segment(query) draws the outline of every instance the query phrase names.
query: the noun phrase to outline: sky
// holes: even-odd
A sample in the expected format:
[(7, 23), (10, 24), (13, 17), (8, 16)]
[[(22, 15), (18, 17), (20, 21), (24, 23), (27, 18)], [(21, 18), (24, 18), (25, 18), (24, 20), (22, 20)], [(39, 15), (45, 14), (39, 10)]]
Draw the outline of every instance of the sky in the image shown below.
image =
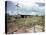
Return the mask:
[[(11, 15), (21, 14), (24, 15), (40, 15), (38, 16), (43, 15), (45, 14), (45, 0), (7, 0), (7, 13), (9, 13)], [(18, 2), (18, 7), (16, 6), (17, 4)]]

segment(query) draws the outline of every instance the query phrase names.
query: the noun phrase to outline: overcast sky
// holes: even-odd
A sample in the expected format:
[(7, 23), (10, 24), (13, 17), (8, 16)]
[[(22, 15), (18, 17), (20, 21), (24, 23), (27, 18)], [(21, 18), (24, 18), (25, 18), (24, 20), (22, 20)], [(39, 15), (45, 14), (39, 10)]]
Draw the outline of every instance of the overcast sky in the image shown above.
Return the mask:
[[(9, 0), (11, 1), (7, 0), (8, 1), (7, 4), (7, 13), (11, 14), (12, 15), (18, 14), (29, 15), (44, 15), (45, 13), (44, 14), (45, 10), (45, 4), (44, 0)], [(17, 3), (19, 3), (19, 7), (16, 6)]]

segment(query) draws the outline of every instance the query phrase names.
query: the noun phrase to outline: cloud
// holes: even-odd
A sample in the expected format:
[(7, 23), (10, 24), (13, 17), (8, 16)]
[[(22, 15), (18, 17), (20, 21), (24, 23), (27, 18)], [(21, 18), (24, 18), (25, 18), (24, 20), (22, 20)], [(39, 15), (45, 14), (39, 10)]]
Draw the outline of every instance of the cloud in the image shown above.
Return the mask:
[(40, 3), (36, 2), (36, 4), (40, 7), (46, 6), (45, 5), (45, 3)]
[(29, 13), (32, 15), (38, 15), (36, 14), (38, 13), (34, 12)]
[(11, 12), (10, 10), (6, 12), (11, 15), (15, 15), (18, 14), (17, 11), (12, 12), (12, 11)]

